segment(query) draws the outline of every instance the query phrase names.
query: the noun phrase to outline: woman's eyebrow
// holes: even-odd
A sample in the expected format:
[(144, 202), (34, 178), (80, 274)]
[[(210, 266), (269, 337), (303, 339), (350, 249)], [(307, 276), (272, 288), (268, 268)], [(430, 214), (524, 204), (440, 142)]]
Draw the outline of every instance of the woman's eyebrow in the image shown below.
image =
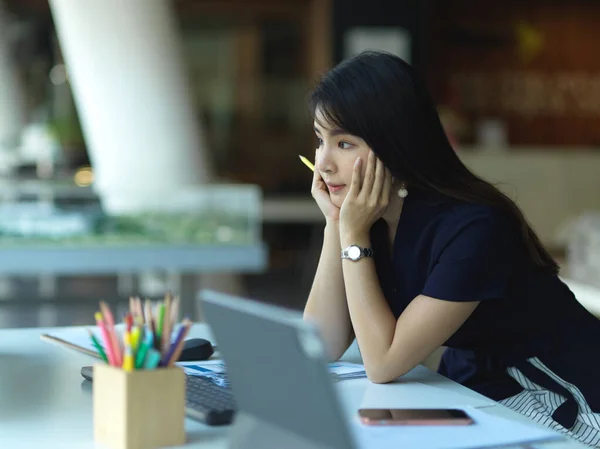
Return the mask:
[[(329, 130), (325, 129), (326, 134), (327, 134), (332, 137), (338, 136), (341, 135), (348, 135), (348, 133), (346, 131), (338, 129)], [(321, 133), (319, 129), (315, 126), (314, 129), (315, 133), (321, 135)]]

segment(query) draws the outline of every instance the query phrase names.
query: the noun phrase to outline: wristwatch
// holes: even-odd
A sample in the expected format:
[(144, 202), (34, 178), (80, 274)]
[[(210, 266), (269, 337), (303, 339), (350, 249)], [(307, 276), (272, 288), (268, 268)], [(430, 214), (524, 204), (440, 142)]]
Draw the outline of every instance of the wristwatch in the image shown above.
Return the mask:
[(351, 245), (341, 251), (341, 259), (349, 259), (353, 261), (357, 261), (364, 257), (373, 257), (373, 250), (370, 248), (363, 248), (357, 245)]

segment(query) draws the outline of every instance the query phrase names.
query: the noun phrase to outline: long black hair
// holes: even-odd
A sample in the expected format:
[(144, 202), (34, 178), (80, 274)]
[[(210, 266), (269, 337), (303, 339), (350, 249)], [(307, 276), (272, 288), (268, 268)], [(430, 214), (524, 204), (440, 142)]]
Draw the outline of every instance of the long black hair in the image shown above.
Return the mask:
[(317, 109), (327, 124), (363, 139), (389, 169), (395, 178), (406, 182), (410, 188), (433, 192), (461, 201), (487, 205), (495, 208), (515, 220), (528, 253), (537, 265), (556, 273), (558, 266), (529, 225), (518, 206), (507, 196), (490, 183), (473, 174), (462, 162), (450, 144), (441, 123), (435, 106), (423, 81), (411, 66), (397, 56), (384, 52), (368, 51), (347, 59), (325, 74), (310, 96), (309, 105), (314, 119)]

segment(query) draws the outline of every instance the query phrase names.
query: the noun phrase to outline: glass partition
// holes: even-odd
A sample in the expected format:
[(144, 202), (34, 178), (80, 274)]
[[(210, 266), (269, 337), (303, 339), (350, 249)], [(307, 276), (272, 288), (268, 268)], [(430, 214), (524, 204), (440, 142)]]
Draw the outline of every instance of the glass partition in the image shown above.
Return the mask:
[[(83, 204), (70, 204), (63, 200), (69, 196), (64, 194), (50, 201), (46, 198), (35, 201), (6, 201), (0, 204), (0, 247), (9, 245), (48, 244), (73, 245), (117, 245), (121, 246), (151, 244), (238, 245), (260, 244), (261, 240), (261, 213), (262, 195), (259, 187), (252, 185), (208, 185), (191, 189), (171, 198), (156, 198), (154, 203), (145, 208), (120, 214), (106, 214), (90, 192), (88, 202)], [(48, 186), (40, 186), (46, 188), (43, 193), (47, 193)]]

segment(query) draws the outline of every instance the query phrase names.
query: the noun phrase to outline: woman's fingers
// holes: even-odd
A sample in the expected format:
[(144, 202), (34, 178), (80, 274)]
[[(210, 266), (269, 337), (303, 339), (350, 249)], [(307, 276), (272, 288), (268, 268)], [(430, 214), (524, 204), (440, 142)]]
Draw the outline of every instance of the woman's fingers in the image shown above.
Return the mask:
[(322, 188), (323, 181), (319, 171), (317, 167), (318, 147), (315, 151), (315, 161), (314, 166), (315, 164), (315, 168), (313, 171), (313, 177), (312, 184), (313, 188), (317, 186), (321, 186)]
[[(380, 159), (377, 158), (375, 164), (376, 165), (375, 169), (374, 182), (370, 197), (373, 204), (377, 204), (377, 203), (382, 195), (383, 190), (385, 181), (386, 171), (385, 167)], [(383, 199), (387, 199), (385, 196)]]
[(348, 196), (353, 198), (357, 197), (361, 190), (361, 170), (362, 162), (361, 158), (357, 158), (354, 164), (353, 169), (352, 180), (350, 186), (349, 193), (348, 191)]
[(375, 179), (376, 157), (372, 150), (371, 150), (368, 155), (362, 184), (360, 190), (360, 192), (364, 199), (369, 198), (374, 184)]

